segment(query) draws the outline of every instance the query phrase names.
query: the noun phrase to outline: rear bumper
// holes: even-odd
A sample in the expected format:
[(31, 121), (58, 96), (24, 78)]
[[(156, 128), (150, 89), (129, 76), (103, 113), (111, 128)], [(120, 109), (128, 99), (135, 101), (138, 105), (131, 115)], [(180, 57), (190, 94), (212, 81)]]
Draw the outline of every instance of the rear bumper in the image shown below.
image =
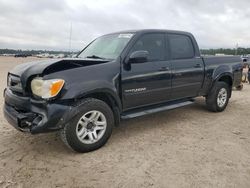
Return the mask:
[(3, 112), (6, 119), (12, 126), (21, 131), (31, 132), (33, 134), (45, 132), (49, 132), (61, 129), (70, 118), (72, 118), (71, 113), (71, 107), (66, 105), (58, 104), (54, 103), (50, 103), (43, 101), (34, 100), (28, 97), (24, 97), (13, 94), (11, 90), (5, 89), (4, 93), (5, 101)]

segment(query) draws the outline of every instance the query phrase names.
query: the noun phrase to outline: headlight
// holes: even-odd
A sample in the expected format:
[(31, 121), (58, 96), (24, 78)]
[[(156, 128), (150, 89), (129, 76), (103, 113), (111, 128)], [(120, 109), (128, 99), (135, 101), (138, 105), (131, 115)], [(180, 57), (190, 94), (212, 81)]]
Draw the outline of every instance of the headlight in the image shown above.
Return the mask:
[(43, 79), (39, 77), (34, 79), (31, 82), (31, 89), (33, 94), (37, 96), (41, 97), (45, 99), (48, 99), (57, 96), (58, 94), (61, 90), (62, 89), (65, 82), (64, 80), (60, 79), (43, 80)]

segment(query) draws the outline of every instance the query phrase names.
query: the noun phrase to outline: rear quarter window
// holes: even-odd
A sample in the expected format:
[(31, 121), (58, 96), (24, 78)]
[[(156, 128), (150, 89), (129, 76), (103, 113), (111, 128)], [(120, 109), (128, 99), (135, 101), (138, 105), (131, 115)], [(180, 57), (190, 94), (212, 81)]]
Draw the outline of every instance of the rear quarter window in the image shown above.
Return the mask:
[(169, 40), (170, 50), (172, 59), (184, 59), (193, 58), (194, 56), (194, 48), (191, 40), (190, 37), (189, 37), (185, 35), (173, 34), (169, 34), (168, 36)]

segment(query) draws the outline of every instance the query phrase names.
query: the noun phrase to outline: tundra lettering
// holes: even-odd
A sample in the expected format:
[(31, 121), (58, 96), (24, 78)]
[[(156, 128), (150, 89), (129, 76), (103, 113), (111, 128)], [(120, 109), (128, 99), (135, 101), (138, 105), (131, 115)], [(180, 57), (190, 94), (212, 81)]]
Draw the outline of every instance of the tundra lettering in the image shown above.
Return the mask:
[(145, 91), (147, 89), (145, 88), (138, 88), (134, 89), (128, 89), (124, 91), (128, 93), (131, 92), (138, 92)]

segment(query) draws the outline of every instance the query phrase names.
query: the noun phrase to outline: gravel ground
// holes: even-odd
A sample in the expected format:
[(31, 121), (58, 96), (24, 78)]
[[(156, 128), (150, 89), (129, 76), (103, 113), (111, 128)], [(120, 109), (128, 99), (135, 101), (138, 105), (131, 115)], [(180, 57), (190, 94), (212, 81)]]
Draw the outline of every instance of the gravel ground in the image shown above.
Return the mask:
[[(0, 111), (0, 187), (103, 187), (179, 187), (203, 187), (223, 187), (227, 188), (234, 187), (250, 188), (250, 84), (245, 84), (243, 91), (233, 91), (233, 95), (226, 110), (221, 113), (212, 113), (205, 110), (204, 98), (198, 98), (194, 104), (181, 108), (122, 122), (120, 127), (114, 129), (112, 136), (106, 145), (100, 149), (91, 153), (79, 154), (71, 151), (63, 144), (56, 133), (33, 135), (18, 132), (7, 123)], [(0, 57), (0, 94), (6, 86), (6, 74), (14, 66), (23, 62), (34, 60), (34, 58), (22, 58)], [(0, 97), (0, 105), (3, 105), (3, 97)]]

